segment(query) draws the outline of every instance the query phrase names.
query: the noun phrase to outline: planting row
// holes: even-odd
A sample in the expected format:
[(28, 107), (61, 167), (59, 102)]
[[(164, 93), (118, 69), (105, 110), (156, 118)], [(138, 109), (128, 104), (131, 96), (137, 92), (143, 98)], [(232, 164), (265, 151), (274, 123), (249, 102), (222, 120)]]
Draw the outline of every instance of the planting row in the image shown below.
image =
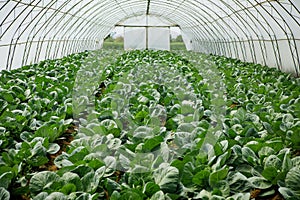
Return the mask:
[(300, 80), (272, 69), (219, 56), (208, 56), (189, 52), (145, 51), (115, 52), (102, 51), (77, 54), (58, 60), (46, 61), (9, 72), (1, 71), (0, 96), (0, 199), (158, 199), (262, 199), (266, 198), (299, 199), (300, 193), (299, 183), (300, 179)]

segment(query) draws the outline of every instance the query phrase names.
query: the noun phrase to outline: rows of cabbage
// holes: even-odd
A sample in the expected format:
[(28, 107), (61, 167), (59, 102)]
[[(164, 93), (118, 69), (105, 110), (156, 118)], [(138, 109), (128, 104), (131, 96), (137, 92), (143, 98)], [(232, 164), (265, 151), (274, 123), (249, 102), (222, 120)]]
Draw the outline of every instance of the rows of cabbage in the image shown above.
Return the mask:
[[(0, 184), (1, 190), (0, 199), (10, 196), (12, 198), (19, 198), (23, 195), (29, 194), (29, 188), (28, 184), (30, 179), (34, 173), (44, 170), (46, 165), (49, 161), (50, 155), (55, 155), (60, 149), (59, 143), (65, 139), (65, 133), (67, 129), (74, 126), (72, 107), (72, 94), (77, 72), (80, 68), (83, 62), (89, 54), (88, 52), (77, 53), (57, 60), (46, 60), (36, 64), (25, 66), (16, 70), (8, 71), (4, 70), (0, 72), (0, 174)], [(105, 55), (113, 52), (100, 52)]]
[[(258, 188), (260, 198), (272, 197), (279, 192), (287, 199), (296, 199), (299, 193), (299, 189), (296, 184), (299, 179), (299, 158), (294, 140), (287, 141), (278, 132), (273, 134), (268, 132), (270, 128), (263, 119), (257, 118), (255, 112), (249, 110), (239, 102), (235, 101), (236, 93), (230, 93), (231, 89), (225, 73), (229, 68), (222, 69), (218, 62), (213, 63), (206, 56), (189, 54), (185, 55), (191, 62), (179, 56), (165, 52), (143, 52), (137, 51), (124, 54), (117, 62), (102, 69), (103, 73), (97, 85), (90, 84), (91, 92), (98, 86), (95, 99), (89, 96), (77, 99), (76, 113), (80, 124), (78, 139), (72, 142), (68, 151), (56, 159), (56, 165), (61, 168), (61, 174), (71, 171), (77, 180), (83, 181), (85, 176), (77, 173), (78, 169), (83, 170), (91, 176), (98, 178), (92, 183), (92, 190), (84, 191), (92, 198), (133, 199), (178, 199), (182, 198), (205, 199), (249, 199), (252, 191)], [(73, 195), (80, 185), (63, 194), (60, 184), (56, 189), (50, 190), (53, 194), (68, 198)], [(276, 73), (287, 78), (296, 91), (297, 80), (275, 71), (267, 76), (276, 77)], [(290, 112), (294, 117), (294, 121), (290, 128), (297, 134), (297, 112)], [(83, 79), (78, 82), (84, 82), (82, 89), (78, 88), (78, 93), (83, 94), (89, 89)], [(95, 111), (85, 107), (95, 100)], [(227, 87), (223, 94), (214, 88), (225, 86)], [(218, 128), (220, 119), (222, 120), (221, 135)], [(94, 77), (93, 73), (86, 73), (83, 77), (89, 76)], [(225, 113), (217, 110), (225, 106)], [(50, 193), (38, 194), (43, 198)], [(279, 118), (281, 124), (285, 123), (284, 118)], [(223, 116), (216, 119), (216, 113)], [(62, 184), (69, 183), (61, 179)], [(269, 70), (261, 67), (261, 71)], [(238, 80), (232, 80), (236, 85)]]
[[(63, 106), (62, 116), (68, 113), (67, 117), (59, 119), (57, 112), (49, 115), (48, 123), (39, 122), (35, 130), (13, 131), (20, 136), (7, 141), (3, 136), (1, 163), (1, 196), (8, 196), (16, 193), (29, 193), (35, 199), (51, 199), (55, 198), (66, 199), (100, 199), (104, 198), (119, 199), (180, 199), (184, 198), (203, 199), (249, 199), (251, 190), (260, 189), (260, 197), (272, 196), (279, 191), (286, 199), (296, 199), (299, 194), (299, 143), (299, 89), (299, 80), (271, 69), (220, 57), (207, 57), (202, 55), (187, 53), (181, 56), (169, 52), (141, 51), (132, 51), (124, 54), (116, 59), (111, 56), (104, 57), (96, 53), (86, 60), (77, 74), (69, 74), (67, 83), (76, 83), (65, 95), (73, 105), (63, 102), (54, 105)], [(59, 170), (55, 172), (44, 171), (40, 172), (35, 168), (47, 162), (47, 155), (58, 151), (58, 146), (54, 144), (71, 122), (80, 128), (76, 138), (62, 155), (56, 158), (55, 163)], [(8, 126), (1, 122), (3, 133), (10, 134)], [(48, 107), (51, 112), (59, 106), (52, 106)], [(41, 84), (45, 90), (50, 87), (46, 84)], [(16, 182), (20, 188), (12, 189)], [(76, 65), (83, 61), (75, 59)], [(54, 70), (60, 70), (57, 65)], [(54, 72), (54, 77), (60, 74)]]

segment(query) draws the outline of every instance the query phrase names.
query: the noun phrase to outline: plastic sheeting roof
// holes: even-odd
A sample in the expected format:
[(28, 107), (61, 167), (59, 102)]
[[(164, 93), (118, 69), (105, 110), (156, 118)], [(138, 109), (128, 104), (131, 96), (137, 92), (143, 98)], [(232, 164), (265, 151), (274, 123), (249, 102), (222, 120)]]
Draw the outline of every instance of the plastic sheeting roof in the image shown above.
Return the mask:
[(0, 51), (1, 55), (0, 68), (10, 69), (45, 59), (60, 57), (64, 55), (89, 49), (95, 49), (100, 48), (104, 37), (119, 23), (136, 16), (152, 15), (179, 26), (184, 34), (188, 37), (192, 46), (192, 50), (240, 58), (245, 61), (260, 63), (299, 75), (300, 58), (300, 0), (20, 0), (10, 0), (8, 1), (0, 1)]

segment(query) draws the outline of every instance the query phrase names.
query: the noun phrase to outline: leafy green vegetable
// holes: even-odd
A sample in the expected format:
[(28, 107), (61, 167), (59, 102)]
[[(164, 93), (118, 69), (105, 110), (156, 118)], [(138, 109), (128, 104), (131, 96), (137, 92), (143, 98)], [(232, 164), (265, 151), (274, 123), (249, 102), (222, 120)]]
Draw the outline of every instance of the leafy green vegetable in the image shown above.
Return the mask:
[(299, 186), (300, 114), (300, 80), (272, 69), (226, 57), (188, 52), (146, 51), (135, 50), (126, 52), (90, 51), (71, 55), (61, 59), (44, 61), (9, 72), (4, 70), (0, 72), (0, 199), (19, 198), (23, 195), (35, 199), (162, 199), (250, 199), (251, 192), (260, 189), (259, 198), (271, 197), (279, 193), (286, 199), (299, 199)]

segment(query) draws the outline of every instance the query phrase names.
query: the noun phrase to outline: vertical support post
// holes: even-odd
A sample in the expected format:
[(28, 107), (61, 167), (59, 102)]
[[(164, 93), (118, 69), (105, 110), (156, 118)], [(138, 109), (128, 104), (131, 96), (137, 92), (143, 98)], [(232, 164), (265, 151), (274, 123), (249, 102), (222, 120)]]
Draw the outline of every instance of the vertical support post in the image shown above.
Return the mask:
[(148, 30), (149, 32), (148, 22), (148, 18), (150, 10), (150, 0), (148, 0), (147, 4), (146, 15), (146, 31), (145, 29), (146, 33), (146, 50), (148, 50), (149, 46), (149, 40), (148, 42), (149, 35)]
[(146, 28), (145, 26), (146, 30), (145, 29), (146, 33), (146, 50), (150, 49), (149, 48), (149, 41), (148, 40), (149, 36), (147, 35), (149, 35), (148, 30), (149, 32), (148, 21), (148, 13), (146, 16)]

